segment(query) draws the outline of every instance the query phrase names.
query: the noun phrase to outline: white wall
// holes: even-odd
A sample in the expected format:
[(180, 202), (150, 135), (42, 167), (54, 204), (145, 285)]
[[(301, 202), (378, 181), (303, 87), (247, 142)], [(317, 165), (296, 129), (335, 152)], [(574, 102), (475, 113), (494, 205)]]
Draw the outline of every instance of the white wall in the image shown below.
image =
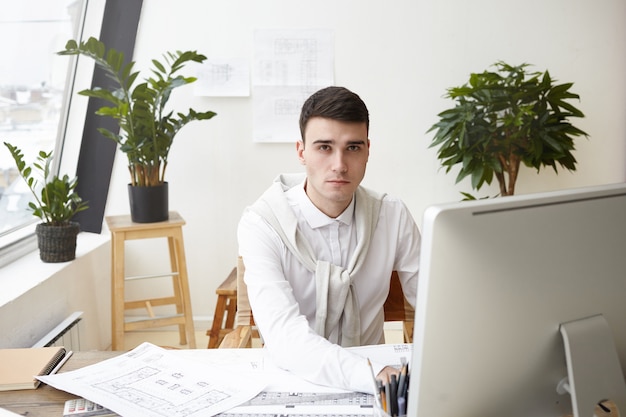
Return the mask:
[[(518, 193), (524, 193), (624, 181), (626, 174), (626, 41), (626, 3), (622, 0), (529, 0), (524, 2), (497, 0), (461, 0), (366, 2), (359, 0), (300, 2), (285, 0), (242, 0), (216, 1), (176, 0), (176, 7), (161, 0), (144, 0), (135, 57), (141, 67), (168, 50), (196, 49), (208, 56), (246, 56), (252, 61), (254, 28), (332, 28), (335, 36), (335, 81), (359, 93), (369, 106), (371, 117), (371, 155), (365, 185), (403, 197), (419, 223), (424, 209), (431, 204), (459, 200), (459, 191), (472, 191), (467, 184), (454, 185), (455, 174), (446, 175), (439, 168), (434, 149), (427, 149), (433, 135), (425, 133), (437, 119), (437, 113), (453, 104), (442, 98), (446, 88), (464, 83), (471, 72), (480, 72), (499, 59), (511, 64), (532, 63), (539, 72), (546, 69), (561, 82), (574, 82), (573, 91), (582, 96), (578, 105), (587, 117), (574, 123), (591, 136), (577, 141), (578, 171), (562, 173), (523, 171), (518, 182)], [(237, 256), (236, 227), (241, 211), (261, 193), (278, 172), (300, 171), (293, 144), (253, 144), (251, 98), (217, 98), (195, 97), (191, 88), (176, 93), (171, 100), (175, 108), (213, 109), (219, 115), (212, 120), (189, 125), (182, 130), (172, 150), (168, 170), (171, 209), (179, 211), (187, 221), (184, 232), (194, 316), (212, 318), (215, 302), (215, 289), (233, 267)], [(124, 154), (117, 155), (106, 214), (128, 214), (127, 173)], [(156, 269), (163, 256), (145, 253), (146, 244), (129, 246), (130, 270)]]
[(83, 311), (82, 320), (79, 324), (81, 350), (102, 350), (111, 346), (110, 293), (110, 248), (108, 237), (90, 233), (82, 233), (78, 235), (76, 258), (73, 262), (57, 263), (44, 263), (39, 260), (39, 251), (34, 251), (22, 258), (1, 268), (0, 286), (3, 290), (0, 294), (0, 348), (30, 347), (72, 313), (76, 311)]

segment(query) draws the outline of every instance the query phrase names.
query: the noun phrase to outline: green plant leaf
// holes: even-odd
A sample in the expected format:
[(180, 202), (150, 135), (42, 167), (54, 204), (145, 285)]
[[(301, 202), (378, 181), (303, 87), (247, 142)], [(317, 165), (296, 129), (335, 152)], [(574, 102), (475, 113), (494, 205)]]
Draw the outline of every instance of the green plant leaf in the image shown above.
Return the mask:
[(569, 119), (585, 115), (569, 100), (578, 100), (580, 96), (570, 91), (574, 83), (555, 84), (549, 72), (530, 71), (527, 63), (515, 66), (499, 61), (493, 64), (495, 71), (488, 70), (470, 75), (466, 84), (447, 88), (445, 96), (455, 102), (454, 106), (439, 113), (437, 121), (426, 132), (435, 132), (429, 146), (438, 148), (437, 157), (447, 173), (456, 164), (462, 164), (456, 179), (457, 183), (470, 176), (472, 189), (479, 190), (485, 183), (490, 184), (495, 172), (501, 189), (513, 191), (520, 164), (539, 169), (543, 166), (552, 167), (555, 171), (561, 166), (573, 171), (576, 162), (571, 153), (574, 149), (573, 138), (577, 136), (588, 136), (585, 132), (573, 126)]
[(81, 95), (105, 100), (109, 105), (100, 107), (95, 114), (116, 119), (121, 130), (118, 134), (103, 128), (98, 129), (101, 134), (119, 144), (122, 152), (126, 153), (132, 184), (141, 185), (156, 185), (163, 182), (168, 155), (176, 135), (186, 124), (196, 120), (207, 120), (215, 116), (215, 112), (209, 111), (197, 112), (191, 108), (187, 114), (166, 109), (172, 90), (196, 81), (194, 76), (175, 75), (189, 62), (202, 63), (207, 57), (194, 51), (177, 51), (164, 53), (161, 59), (153, 59), (149, 73), (153, 75), (136, 84), (140, 72), (133, 72), (134, 62), (125, 63), (123, 54), (111, 48), (107, 49), (103, 43), (93, 37), (82, 43), (71, 40), (66, 43), (66, 49), (57, 53), (61, 55), (80, 55), (93, 59), (115, 86), (110, 88), (97, 86), (80, 92)]
[[(33, 215), (50, 224), (63, 224), (69, 222), (75, 214), (88, 208), (88, 204), (79, 197), (74, 190), (77, 185), (77, 178), (70, 179), (67, 175), (61, 177), (51, 174), (51, 168), (53, 157), (51, 152), (38, 151), (36, 162), (27, 167), (23, 159), (23, 152), (15, 146), (4, 141), (5, 146), (9, 149), (18, 167), (20, 175), (25, 181), (29, 189), (35, 198), (35, 202), (29, 202), (28, 207), (33, 211)], [(43, 185), (32, 175), (38, 171)]]

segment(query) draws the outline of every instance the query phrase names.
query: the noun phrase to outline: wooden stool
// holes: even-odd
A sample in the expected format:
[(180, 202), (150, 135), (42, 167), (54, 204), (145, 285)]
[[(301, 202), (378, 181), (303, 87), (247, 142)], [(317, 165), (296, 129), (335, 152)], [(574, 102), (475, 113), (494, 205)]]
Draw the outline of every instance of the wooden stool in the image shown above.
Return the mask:
[[(194, 328), (183, 241), (182, 228), (186, 221), (176, 212), (170, 211), (168, 220), (155, 223), (136, 223), (132, 222), (130, 215), (112, 216), (107, 216), (106, 221), (111, 234), (112, 282), (112, 350), (124, 350), (124, 332), (128, 331), (173, 325), (179, 325), (180, 344), (189, 344), (189, 348), (196, 348)], [(131, 239), (162, 238), (168, 238), (169, 252), (171, 271), (159, 275), (125, 276), (125, 242)], [(174, 296), (132, 301), (125, 301), (125, 281), (130, 280), (154, 278), (172, 276)], [(131, 322), (125, 322), (125, 309), (146, 308), (150, 318)], [(152, 306), (176, 305), (176, 315), (161, 317), (155, 317)]]
[[(217, 288), (216, 293), (218, 297), (211, 329), (206, 332), (209, 337), (208, 348), (216, 348), (226, 334), (233, 330), (237, 304), (237, 269), (235, 266), (223, 283)], [(226, 319), (224, 324), (224, 316)]]

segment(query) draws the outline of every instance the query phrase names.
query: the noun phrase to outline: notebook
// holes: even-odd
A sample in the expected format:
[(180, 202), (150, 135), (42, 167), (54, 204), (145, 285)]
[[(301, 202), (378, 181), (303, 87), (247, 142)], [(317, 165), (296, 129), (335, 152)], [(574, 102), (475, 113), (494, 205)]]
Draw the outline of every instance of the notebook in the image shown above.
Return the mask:
[(41, 348), (26, 348), (0, 349), (0, 391), (4, 391), (26, 389), (34, 389), (38, 387), (41, 382), (34, 377), (49, 374), (62, 359), (65, 355), (66, 351), (64, 347), (43, 347)]

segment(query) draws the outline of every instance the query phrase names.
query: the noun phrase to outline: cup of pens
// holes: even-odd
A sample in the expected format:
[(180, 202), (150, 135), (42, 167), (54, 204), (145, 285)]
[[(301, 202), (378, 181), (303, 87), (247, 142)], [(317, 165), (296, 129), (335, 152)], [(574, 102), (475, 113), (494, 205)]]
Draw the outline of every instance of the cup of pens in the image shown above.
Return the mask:
[(378, 380), (378, 393), (374, 406), (374, 416), (379, 417), (407, 417), (407, 412), (406, 405), (408, 400), (407, 393), (407, 389), (406, 381), (401, 381), (402, 377), (402, 373), (399, 379), (394, 375), (388, 383), (383, 383)]
[(392, 375), (389, 381), (384, 382), (375, 378), (376, 389), (374, 407), (374, 416), (379, 417), (407, 417), (408, 386), (409, 378), (408, 364), (403, 360), (399, 375)]
[(373, 416), (378, 417), (404, 417), (408, 416), (406, 414), (398, 415), (394, 415), (387, 412), (381, 408), (377, 405), (375, 405), (374, 410)]

